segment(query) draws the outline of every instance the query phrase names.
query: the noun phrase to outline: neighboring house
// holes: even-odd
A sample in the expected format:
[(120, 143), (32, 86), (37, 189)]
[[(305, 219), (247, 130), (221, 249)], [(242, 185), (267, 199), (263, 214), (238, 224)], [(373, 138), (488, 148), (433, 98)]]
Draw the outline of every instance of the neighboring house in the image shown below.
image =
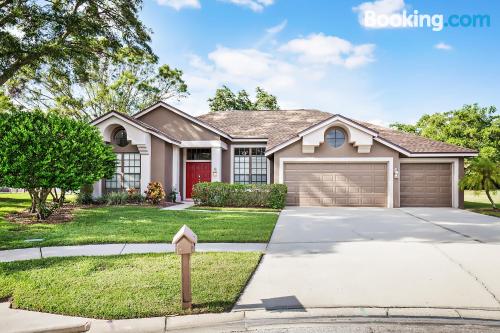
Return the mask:
[(91, 122), (100, 129), (105, 141), (113, 145), (118, 158), (117, 171), (113, 179), (103, 180), (94, 185), (94, 195), (98, 196), (111, 191), (136, 188), (143, 192), (150, 181), (160, 181), (168, 193), (173, 188), (179, 192), (182, 199), (191, 198), (193, 184), (202, 181), (219, 181), (233, 183), (285, 183), (288, 187), (287, 204), (310, 206), (377, 206), (382, 207), (429, 206), (463, 207), (463, 192), (459, 190), (458, 181), (464, 171), (464, 157), (477, 156), (477, 151), (350, 119), (341, 115), (312, 110), (248, 111), (235, 111), (217, 112), (193, 117), (163, 102), (159, 102), (131, 117), (115, 112), (108, 113)]

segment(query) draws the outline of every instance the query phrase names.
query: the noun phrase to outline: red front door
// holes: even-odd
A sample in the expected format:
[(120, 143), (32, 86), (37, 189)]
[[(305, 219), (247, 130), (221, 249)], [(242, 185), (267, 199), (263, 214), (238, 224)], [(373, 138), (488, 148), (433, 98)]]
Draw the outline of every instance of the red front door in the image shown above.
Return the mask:
[(186, 198), (191, 198), (192, 191), (193, 187), (196, 183), (203, 182), (211, 182), (211, 162), (186, 162)]

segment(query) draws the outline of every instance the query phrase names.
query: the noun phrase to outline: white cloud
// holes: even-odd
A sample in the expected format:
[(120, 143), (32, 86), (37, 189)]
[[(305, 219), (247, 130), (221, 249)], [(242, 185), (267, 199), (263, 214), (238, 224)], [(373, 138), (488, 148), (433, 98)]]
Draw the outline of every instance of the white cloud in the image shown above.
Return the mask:
[(244, 7), (246, 7), (250, 9), (255, 12), (259, 12), (263, 11), (264, 8), (273, 4), (275, 0), (223, 0), (221, 1), (227, 2)]
[(313, 64), (329, 64), (340, 65), (349, 68), (359, 67), (368, 63), (374, 61), (374, 54), (375, 44), (366, 44), (354, 45), (350, 42), (341, 38), (334, 36), (329, 36), (321, 34), (313, 34), (303, 38), (294, 39), (283, 45), (279, 50), (298, 54), (301, 62)]
[(359, 23), (363, 26), (367, 28), (377, 29), (384, 28), (390, 28), (391, 26), (384, 24), (380, 24), (380, 21), (374, 20), (375, 21), (370, 20), (370, 15), (380, 16), (381, 15), (391, 17), (391, 20), (398, 21), (402, 22), (403, 18), (402, 12), (406, 7), (404, 0), (378, 0), (371, 2), (365, 2), (352, 9), (359, 14), (358, 15)]
[[(373, 44), (354, 45), (349, 41), (338, 38), (333, 40), (336, 47), (341, 49), (339, 66), (330, 61), (305, 62), (293, 53), (279, 51), (280, 46), (266, 45), (266, 51), (255, 47), (236, 48), (220, 45), (206, 55), (188, 55), (189, 62), (184, 71), (184, 78), (189, 88), (190, 96), (174, 104), (193, 115), (209, 112), (207, 98), (213, 97), (215, 90), (223, 85), (227, 85), (234, 91), (242, 89), (253, 95), (258, 85), (276, 96), (282, 109), (299, 108), (313, 108), (334, 113), (339, 113), (358, 119), (381, 119), (380, 123), (386, 117), (379, 102), (380, 97), (379, 88), (371, 85), (371, 81), (363, 70), (352, 71), (351, 68), (373, 60)], [(314, 54), (314, 60), (322, 54), (330, 58), (333, 51), (318, 52)], [(302, 43), (286, 43), (284, 45), (302, 45)], [(385, 119), (386, 123), (392, 121)]]
[(253, 47), (257, 49), (261, 47), (266, 44), (270, 43), (275, 45), (278, 42), (274, 39), (280, 32), (284, 30), (287, 24), (287, 20), (286, 19), (279, 23), (279, 24), (266, 29), (266, 31), (264, 35), (261, 39), (257, 41)]
[(435, 45), (434, 44), (434, 48), (440, 50), (449, 51), (453, 49), (454, 48), (450, 45), (443, 42), (441, 42), (439, 43)]
[(167, 6), (174, 8), (176, 10), (180, 10), (184, 8), (192, 8), (197, 9), (201, 8), (201, 4), (200, 4), (199, 0), (157, 0), (157, 4)]
[(271, 27), (267, 29), (266, 30), (267, 33), (273, 35), (275, 35), (282, 31), (283, 31), (287, 24), (287, 20), (285, 19), (279, 24), (275, 26)]

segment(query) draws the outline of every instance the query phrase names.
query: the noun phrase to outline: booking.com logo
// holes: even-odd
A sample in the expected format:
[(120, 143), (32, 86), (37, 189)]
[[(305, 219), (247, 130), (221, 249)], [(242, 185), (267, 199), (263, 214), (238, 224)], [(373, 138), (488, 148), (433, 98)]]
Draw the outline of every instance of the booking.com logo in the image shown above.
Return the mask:
[(446, 17), (442, 14), (420, 14), (418, 10), (415, 10), (409, 15), (405, 9), (401, 13), (393, 14), (383, 14), (368, 10), (363, 13), (363, 25), (368, 28), (432, 28), (433, 31), (441, 31), (447, 27), (455, 28), (458, 27), (490, 27), (491, 19), (489, 15), (483, 14), (476, 14), (470, 15), (466, 14), (460, 15), (454, 14)]

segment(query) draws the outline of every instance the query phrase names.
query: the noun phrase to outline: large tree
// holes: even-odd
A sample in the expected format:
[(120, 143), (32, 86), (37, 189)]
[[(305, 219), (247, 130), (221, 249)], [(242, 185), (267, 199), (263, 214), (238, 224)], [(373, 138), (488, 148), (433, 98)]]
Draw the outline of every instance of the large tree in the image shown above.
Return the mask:
[(58, 188), (64, 191), (79, 189), (82, 185), (91, 184), (99, 179), (112, 177), (115, 167), (115, 155), (110, 146), (105, 144), (97, 128), (90, 125), (88, 123), (53, 113), (44, 113), (38, 110), (30, 112), (23, 112), (19, 111), (4, 113), (0, 113), (0, 186), (19, 188), (27, 189), (32, 199), (32, 212), (36, 212), (39, 219), (46, 219), (53, 209), (46, 202), (48, 196), (53, 188)]
[(391, 127), (404, 131), (424, 136), (428, 138), (478, 150), (481, 156), (499, 161), (500, 157), (500, 116), (494, 106), (486, 107), (481, 107), (477, 104), (465, 105), (460, 109), (441, 113), (425, 114), (419, 119), (415, 125), (398, 123), (391, 124)]
[(149, 45), (150, 39), (148, 31), (138, 18), (138, 13), (142, 4), (142, 0), (60, 0), (56, 1), (32, 0), (0, 0), (0, 86), (5, 83), (23, 69), (34, 73), (43, 68), (50, 70), (65, 68), (80, 76), (85, 76), (91, 64), (96, 62), (103, 56), (112, 54), (124, 46), (144, 52), (151, 53)]
[(8, 88), (15, 101), (26, 108), (40, 108), (46, 110), (54, 109), (71, 116), (86, 119), (92, 119), (112, 110), (124, 113), (133, 114), (160, 100), (179, 99), (188, 95), (187, 86), (182, 77), (182, 71), (165, 65), (159, 65), (155, 57), (127, 48), (123, 48), (116, 53), (114, 57), (105, 57), (100, 60), (88, 70), (88, 80), (80, 81), (69, 73), (64, 70), (41, 71), (37, 78), (30, 80), (25, 80), (23, 75), (9, 81)]
[(279, 106), (277, 102), (277, 98), (259, 87), (256, 88), (256, 98), (255, 102), (252, 102), (248, 94), (245, 90), (241, 90), (235, 93), (225, 85), (217, 89), (214, 97), (209, 99), (208, 100), (211, 112), (234, 110), (279, 110)]

